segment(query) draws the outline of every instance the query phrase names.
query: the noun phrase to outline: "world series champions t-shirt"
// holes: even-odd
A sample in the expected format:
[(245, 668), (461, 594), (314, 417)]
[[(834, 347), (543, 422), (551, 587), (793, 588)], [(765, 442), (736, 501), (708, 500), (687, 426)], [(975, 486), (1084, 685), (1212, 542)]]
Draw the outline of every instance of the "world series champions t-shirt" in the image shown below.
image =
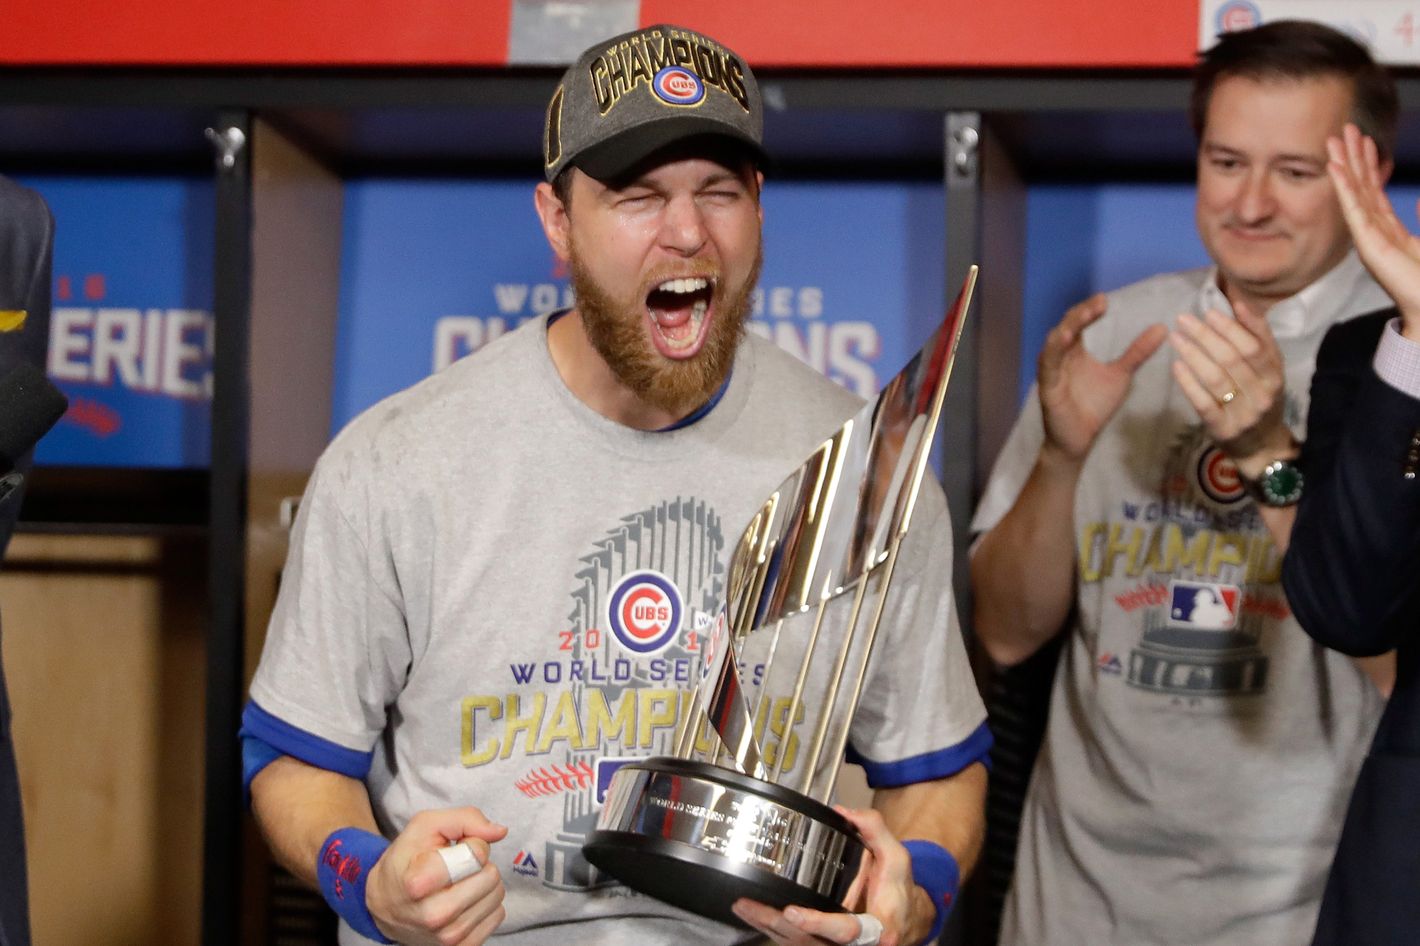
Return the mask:
[[(1075, 499), (1076, 608), (1051, 695), (1047, 734), (1028, 789), (1002, 941), (1014, 944), (1246, 944), (1307, 942), (1351, 788), (1383, 702), (1375, 688), (1350, 659), (1312, 643), (1292, 617), (1280, 583), (1281, 555), (1237, 474), (1171, 376), (1172, 350), (1166, 345), (1138, 370), (1124, 404), (1100, 434), (1083, 467)], [(1353, 254), (1302, 293), (1276, 305), (1267, 316), (1285, 361), (1287, 423), (1302, 437), (1316, 349), (1330, 324), (1390, 304)], [(1100, 360), (1116, 359), (1147, 326), (1212, 309), (1232, 314), (1211, 269), (1157, 276), (1109, 294), (1107, 313), (1083, 334), (1087, 351)], [(1033, 387), (989, 482), (972, 531), (986, 532), (1011, 508), (1032, 468), (1044, 438), (1038, 395)]]
[[(507, 890), (507, 918), (498, 933), (512, 943), (728, 943), (744, 934), (639, 895), (596, 871), (580, 853), (614, 772), (625, 760), (672, 752), (678, 717), (689, 711), (705, 638), (724, 590), (729, 549), (769, 493), (860, 406), (861, 401), (763, 340), (747, 335), (719, 403), (689, 427), (663, 432), (635, 431), (601, 417), (568, 393), (548, 355), (545, 318), (529, 324), (355, 419), (321, 458), (300, 509), (282, 587), (251, 694), (254, 707), (278, 724), (369, 757), (367, 784), (380, 829), (391, 838), (420, 810), (472, 804), (511, 831), (492, 851)], [(929, 482), (908, 540), (850, 740), (873, 785), (896, 785), (949, 775), (984, 757), (990, 741), (952, 606), (950, 526), (940, 488)], [(801, 772), (812, 713), (788, 721), (788, 694), (767, 692), (757, 724), (767, 755)], [(343, 944), (361, 940), (342, 926)]]

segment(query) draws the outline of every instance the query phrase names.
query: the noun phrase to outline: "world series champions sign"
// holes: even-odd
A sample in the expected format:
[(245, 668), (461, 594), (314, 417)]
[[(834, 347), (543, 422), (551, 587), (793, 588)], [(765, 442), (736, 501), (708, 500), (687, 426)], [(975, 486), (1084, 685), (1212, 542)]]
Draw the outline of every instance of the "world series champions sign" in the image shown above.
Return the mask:
[[(373, 179), (352, 182), (346, 189), (346, 229), (337, 358), (334, 428), (338, 429), (370, 405), (469, 354), (526, 321), (574, 304), (567, 273), (553, 258), (529, 205), (533, 181), (406, 181)], [(940, 258), (945, 212), (940, 184), (924, 182), (773, 183), (765, 192), (764, 269), (753, 299), (750, 328), (865, 398), (873, 397), (884, 382), (915, 350), (912, 339), (924, 337), (933, 326), (898, 314), (938, 311), (945, 294)]]

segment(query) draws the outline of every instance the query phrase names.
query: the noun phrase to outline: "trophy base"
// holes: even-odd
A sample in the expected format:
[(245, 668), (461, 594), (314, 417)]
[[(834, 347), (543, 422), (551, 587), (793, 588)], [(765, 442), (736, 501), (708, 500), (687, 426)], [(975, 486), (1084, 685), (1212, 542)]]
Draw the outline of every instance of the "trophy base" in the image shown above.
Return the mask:
[(789, 789), (704, 762), (659, 757), (624, 765), (613, 776), (596, 830), (590, 833), (582, 851), (589, 862), (633, 889), (717, 921), (744, 926), (729, 908), (740, 898), (750, 898), (778, 908), (797, 905), (821, 911), (843, 912), (843, 903), (866, 851), (851, 823), (829, 807)]

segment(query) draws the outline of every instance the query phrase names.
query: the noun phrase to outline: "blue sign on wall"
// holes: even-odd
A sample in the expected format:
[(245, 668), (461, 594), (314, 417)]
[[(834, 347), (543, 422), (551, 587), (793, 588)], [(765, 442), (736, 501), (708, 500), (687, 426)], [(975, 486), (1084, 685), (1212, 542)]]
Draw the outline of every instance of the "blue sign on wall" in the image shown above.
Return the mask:
[[(1037, 355), (1045, 336), (1071, 306), (1096, 292), (1113, 290), (1154, 274), (1211, 265), (1193, 223), (1195, 190), (1192, 184), (1102, 184), (1082, 185), (1038, 185), (1030, 189), (1027, 200), (1027, 230), (1021, 370), (1019, 392), (1023, 398), (1034, 379)], [(1413, 230), (1418, 228), (1414, 210), (1420, 187), (1393, 187), (1389, 193), (1403, 222)], [(1169, 321), (1178, 313), (1160, 313), (1159, 321)]]
[[(334, 422), (337, 429), (377, 400), (408, 386), (533, 317), (572, 304), (567, 275), (549, 249), (532, 208), (533, 181), (405, 180), (367, 179), (347, 185)], [(944, 196), (938, 183), (801, 183), (773, 181), (765, 188), (765, 262), (750, 327), (863, 396), (871, 396), (904, 365), (940, 320), (944, 302), (943, 274)]]
[(45, 197), (55, 218), (54, 278), (48, 374), (70, 399), (70, 410), (36, 448), (36, 462), (43, 464), (169, 468), (205, 466), (209, 461), (212, 345), (213, 189), (209, 179), (187, 178), (34, 176), (22, 181)]
[(1023, 398), (1034, 379), (1036, 362), (1044, 338), (1070, 307), (1096, 292), (1113, 290), (1153, 274), (1207, 265), (1209, 261), (1193, 223), (1193, 188), (1191, 184), (1074, 184), (1070, 185), (1037, 185), (1028, 191), (1019, 395)]
[[(213, 190), (207, 178), (54, 175), (23, 179), (47, 199), (55, 216), (54, 300), (48, 373), (71, 397), (71, 411), (38, 446), (37, 461), (52, 465), (195, 467), (208, 463), (212, 341)], [(362, 179), (346, 185), (334, 426), (339, 428), (360, 411), (532, 317), (572, 303), (566, 276), (548, 249), (532, 208), (533, 181)], [(920, 345), (940, 317), (948, 289), (943, 285), (944, 196), (937, 182), (769, 182), (765, 192), (765, 263), (751, 327), (865, 397), (875, 393)], [(1183, 184), (1038, 185), (1029, 192), (1020, 393), (1032, 382), (1039, 343), (1071, 304), (1158, 272), (1208, 264), (1193, 225), (1193, 187)], [(1409, 226), (1420, 188), (1393, 188), (1392, 196)]]

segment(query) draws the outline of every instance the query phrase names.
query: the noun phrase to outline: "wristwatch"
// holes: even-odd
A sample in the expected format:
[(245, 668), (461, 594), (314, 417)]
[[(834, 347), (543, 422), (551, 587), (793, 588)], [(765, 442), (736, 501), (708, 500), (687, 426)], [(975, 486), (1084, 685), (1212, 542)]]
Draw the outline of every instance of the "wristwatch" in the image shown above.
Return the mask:
[(1278, 459), (1267, 465), (1256, 481), (1240, 474), (1239, 478), (1246, 493), (1258, 503), (1272, 507), (1285, 507), (1297, 504), (1303, 492), (1304, 478), (1300, 469), (1289, 459)]

